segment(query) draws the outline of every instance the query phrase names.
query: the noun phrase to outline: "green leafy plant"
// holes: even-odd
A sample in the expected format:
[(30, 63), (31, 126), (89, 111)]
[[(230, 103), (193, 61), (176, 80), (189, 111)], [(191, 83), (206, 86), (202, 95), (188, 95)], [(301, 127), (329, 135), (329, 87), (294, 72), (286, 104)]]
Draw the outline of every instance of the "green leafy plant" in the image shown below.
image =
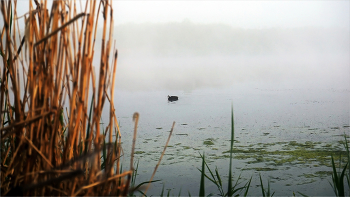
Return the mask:
[(331, 184), (333, 188), (334, 192), (336, 196), (344, 196), (344, 180), (345, 172), (347, 168), (348, 163), (346, 164), (341, 173), (339, 173), (337, 172), (333, 157), (333, 156), (331, 157), (332, 163), (332, 167), (333, 171), (332, 178), (332, 183), (334, 184)]
[[(205, 156), (201, 154), (200, 155), (201, 159), (202, 157), (202, 169), (198, 169), (201, 173), (200, 192), (200, 196), (205, 196), (204, 187), (205, 189), (204, 178), (206, 178), (211, 182), (217, 186), (219, 193), (220, 194), (208, 194), (211, 195), (228, 196), (228, 193), (224, 191), (222, 179), (217, 167), (215, 169), (215, 175), (213, 172), (210, 168), (205, 160)], [(235, 183), (232, 187), (231, 190), (232, 194), (236, 194), (245, 188), (246, 188), (244, 196), (246, 196), (248, 192), (252, 177), (244, 186), (238, 187), (242, 183), (238, 181), (242, 178), (240, 174), (239, 176)], [(209, 173), (210, 174), (205, 174), (205, 169), (207, 169)]]
[[(145, 185), (149, 183), (149, 181), (145, 181), (140, 183), (136, 185), (137, 171), (138, 173), (139, 160), (136, 165), (136, 167), (133, 172), (131, 180), (131, 190), (129, 194), (130, 196), (134, 196), (134, 192), (137, 191), (141, 193), (142, 195), (146, 196), (142, 191), (141, 189), (143, 185)], [(158, 182), (161, 180), (152, 180), (151, 183)]]
[(347, 141), (346, 135), (344, 134), (345, 141), (344, 146), (346, 150), (347, 156), (347, 162), (341, 171), (341, 157), (340, 155), (339, 164), (339, 173), (336, 169), (336, 166), (334, 162), (333, 156), (331, 156), (332, 166), (333, 173), (332, 176), (332, 181), (331, 185), (336, 196), (344, 196), (345, 194), (345, 189), (346, 187), (344, 185), (344, 177), (346, 177), (348, 190), (349, 190), (349, 197), (350, 195), (350, 189), (349, 174), (346, 174), (346, 170), (348, 170), (350, 174), (349, 165), (350, 159), (348, 142)]
[[(234, 138), (234, 122), (233, 107), (231, 107), (231, 139), (230, 154), (230, 158), (229, 175), (227, 192), (224, 191), (222, 179), (216, 166), (215, 171), (215, 175), (213, 172), (210, 168), (205, 160), (205, 154), (199, 156), (202, 158), (202, 168), (198, 169), (201, 173), (201, 178), (200, 185), (199, 196), (205, 196), (205, 183), (204, 178), (206, 178), (217, 186), (219, 193), (218, 195), (223, 196), (231, 196), (235, 194), (238, 195), (238, 193), (245, 189), (244, 194), (244, 196), (247, 196), (251, 182), (252, 178), (251, 176), (250, 180), (243, 186), (239, 187), (240, 183), (239, 181), (241, 177), (241, 175), (240, 175), (233, 186), (232, 181), (232, 176), (233, 178), (232, 169), (233, 146)], [(205, 173), (205, 169), (207, 169), (209, 173), (209, 175)], [(214, 194), (210, 194), (208, 195), (212, 195)]]

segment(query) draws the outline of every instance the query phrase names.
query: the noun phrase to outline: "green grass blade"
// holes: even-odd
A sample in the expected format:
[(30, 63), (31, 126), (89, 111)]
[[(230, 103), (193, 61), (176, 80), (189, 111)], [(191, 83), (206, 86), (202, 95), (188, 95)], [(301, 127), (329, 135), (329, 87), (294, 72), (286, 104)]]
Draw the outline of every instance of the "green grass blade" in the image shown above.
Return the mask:
[(233, 187), (231, 190), (232, 195), (237, 192), (242, 190), (243, 188), (244, 190), (244, 186), (242, 187), (240, 187), (236, 189)]
[(259, 174), (260, 181), (261, 185), (260, 184), (262, 192), (262, 196), (265, 197), (266, 196), (265, 193), (264, 187), (262, 181), (261, 174)]
[(147, 197), (147, 195), (143, 192), (139, 190), (138, 192), (139, 192), (145, 197)]
[[(219, 186), (218, 182), (215, 177), (213, 173), (209, 167), (203, 156), (204, 155), (202, 155), (199, 153), (202, 159), (203, 160), (206, 167), (210, 173), (211, 177), (211, 179), (204, 171), (204, 176), (216, 185), (219, 189), (220, 191), (220, 184)], [(201, 172), (201, 170), (197, 168), (200, 172)]]
[[(10, 15), (10, 35), (12, 31), (12, 19), (13, 19), (13, 12), (12, 12), (12, 6), (11, 6), (11, 15)], [(12, 5), (12, 4), (11, 4)]]
[(246, 197), (248, 193), (250, 186), (252, 178), (252, 175), (249, 181), (248, 181), (246, 185), (248, 185), (244, 188), (246, 188), (244, 195), (244, 197)]
[(241, 178), (241, 172), (237, 180), (236, 181), (234, 186), (232, 187), (235, 187), (241, 183), (238, 183), (238, 182)]
[(268, 185), (267, 192), (267, 196), (270, 197), (270, 181), (268, 179)]
[(139, 159), (136, 165), (136, 168), (134, 170), (132, 174), (131, 180), (131, 184), (132, 186), (135, 185), (135, 184), (137, 173), (139, 163)]
[[(157, 182), (162, 181), (160, 180), (153, 180), (150, 182), (151, 181), (146, 181), (139, 184), (135, 187), (135, 190), (139, 190), (137, 189), (139, 188), (143, 185), (145, 184)], [(164, 185), (163, 186), (164, 188)]]
[(345, 172), (347, 168), (348, 162), (343, 169), (343, 170), (339, 178), (340, 178), (339, 183), (339, 189), (341, 189), (337, 192), (339, 192), (339, 196), (343, 196), (345, 195), (344, 188), (344, 178)]
[(106, 146), (105, 139), (103, 141), (103, 145), (104, 147), (102, 151), (103, 154), (102, 155), (103, 163), (101, 165), (101, 169), (105, 169), (107, 161), (107, 155), (106, 148), (107, 150)]
[[(338, 173), (336, 169), (334, 161), (333, 156), (331, 156), (332, 163), (332, 167), (333, 171), (332, 178), (333, 183), (332, 187), (334, 191), (336, 196), (344, 196), (345, 192), (344, 187), (344, 179), (345, 173), (347, 169), (348, 165), (348, 162), (345, 166), (340, 174), (340, 176), (338, 176)], [(340, 160), (341, 162), (341, 157)]]
[[(214, 182), (216, 181), (211, 178), (206, 174), (205, 173), (204, 171), (204, 176), (213, 183), (218, 186), (216, 182)], [(201, 174), (202, 172), (202, 170), (197, 168), (198, 169)]]
[[(350, 151), (347, 138), (346, 137), (345, 131), (344, 133), (345, 142), (344, 146), (346, 150), (347, 153), (348, 163), (349, 164), (350, 164)], [(348, 166), (348, 173), (349, 173), (347, 177), (350, 177), (350, 165), (349, 165)], [(349, 191), (350, 189), (350, 182), (348, 181)], [(350, 197), (350, 194), (349, 195)]]
[[(118, 185), (119, 187), (122, 183), (122, 178), (121, 176), (118, 180)], [(119, 173), (121, 174), (123, 171), (123, 166), (121, 163)]]
[[(306, 197), (310, 197), (300, 192), (296, 192), (299, 193), (301, 196)], [(295, 196), (295, 195), (294, 194), (294, 196)]]
[(202, 163), (201, 178), (200, 183), (199, 196), (205, 196), (205, 178), (204, 180), (205, 176), (205, 156), (203, 152)]
[(180, 188), (178, 196), (179, 197), (181, 196), (181, 188)]
[(233, 102), (231, 105), (231, 138), (230, 155), (230, 162), (229, 171), (228, 188), (228, 193), (227, 193), (229, 197), (230, 197), (234, 194), (230, 192), (233, 190), (231, 190), (232, 186), (232, 157), (234, 138), (234, 121), (233, 106)]
[(160, 196), (161, 197), (163, 197), (164, 193), (164, 183), (162, 189)]
[(215, 177), (213, 173), (205, 161), (204, 159), (204, 163), (210, 174), (212, 178), (213, 179), (215, 184), (217, 184), (216, 178)]
[[(137, 172), (138, 168), (139, 160), (138, 161), (136, 167), (133, 171), (132, 173), (131, 180), (131, 187), (133, 188), (135, 185), (136, 178), (137, 176)], [(135, 192), (132, 192), (137, 190), (139, 186), (137, 187), (135, 187), (131, 192), (129, 195), (131, 196), (135, 195), (133, 193)]]
[(328, 181), (331, 186), (333, 190), (337, 197), (337, 191), (335, 185), (334, 177), (332, 173), (332, 183), (329, 181)]
[(90, 126), (92, 115), (93, 105), (94, 99), (94, 95), (93, 93), (90, 106), (89, 115), (89, 119), (87, 127), (87, 132), (85, 146), (85, 153), (86, 155), (88, 151), (88, 147), (89, 139), (88, 141), (90, 134)]
[(218, 179), (218, 184), (219, 182), (220, 187), (222, 187), (222, 182), (218, 171), (217, 166), (215, 170), (215, 171), (217, 179)]
[(170, 193), (171, 189), (169, 189), (167, 193), (167, 197), (171, 196), (170, 195)]
[(334, 161), (333, 156), (331, 156), (332, 167), (333, 171), (332, 177), (333, 183), (335, 185), (333, 185), (336, 197), (337, 196), (339, 196), (338, 193), (339, 195), (338, 191), (339, 193), (338, 187), (339, 183), (338, 182), (338, 177)]

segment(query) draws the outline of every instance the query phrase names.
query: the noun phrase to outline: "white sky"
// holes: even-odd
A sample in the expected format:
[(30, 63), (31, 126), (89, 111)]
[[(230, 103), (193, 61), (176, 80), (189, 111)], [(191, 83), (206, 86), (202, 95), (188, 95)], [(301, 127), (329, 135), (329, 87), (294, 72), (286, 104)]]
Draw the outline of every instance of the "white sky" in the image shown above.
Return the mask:
[(253, 28), (278, 27), (321, 26), (337, 26), (349, 28), (350, 24), (349, 19), (350, 0), (340, 1), (263, 1), (214, 1), (164, 1), (113, 1), (113, 5), (115, 12), (115, 23), (136, 22), (134, 23), (151, 22), (180, 22), (186, 19), (198, 23), (223, 23), (228, 24), (234, 27)]
[[(233, 0), (219, 1), (215, 0), (207, 1), (168, 1), (166, 0), (152, 1), (145, 0), (141, 1), (131, 0), (127, 1), (115, 0), (113, 2), (115, 24), (131, 22), (137, 23), (150, 22), (155, 23), (176, 22), (180, 22), (187, 19), (196, 23), (221, 23), (228, 24), (234, 27), (253, 28), (286, 27), (318, 26), (325, 27), (343, 27), (349, 29), (350, 23), (350, 0), (337, 1), (333, 0), (325, 1), (316, 0), (304, 1), (295, 0), (291, 1), (264, 1), (260, 0), (250, 1), (239, 1)], [(17, 11), (19, 16), (28, 10), (28, 0), (19, 0)], [(85, 1), (83, 0), (81, 4), (85, 5)], [(76, 0), (79, 6), (80, 0)]]

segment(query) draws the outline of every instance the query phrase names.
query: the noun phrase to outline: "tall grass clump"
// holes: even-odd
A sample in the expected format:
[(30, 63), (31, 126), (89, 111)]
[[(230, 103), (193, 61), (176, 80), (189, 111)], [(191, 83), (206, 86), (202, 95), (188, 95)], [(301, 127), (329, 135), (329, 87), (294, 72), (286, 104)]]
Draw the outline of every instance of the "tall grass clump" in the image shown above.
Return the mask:
[[(202, 165), (201, 169), (197, 169), (200, 171), (201, 175), (200, 183), (199, 196), (205, 196), (205, 178), (206, 178), (211, 182), (216, 185), (217, 188), (219, 192), (218, 194), (212, 194), (212, 193), (209, 195), (230, 196), (237, 196), (241, 192), (244, 190), (244, 196), (247, 196), (250, 186), (252, 178), (251, 176), (250, 180), (243, 186), (239, 187), (240, 184), (239, 181), (242, 177), (240, 175), (233, 186), (232, 177), (233, 177), (232, 168), (233, 149), (234, 141), (234, 119), (233, 106), (231, 106), (231, 128), (230, 155), (229, 170), (227, 186), (227, 192), (225, 192), (224, 188), (224, 184), (217, 168), (215, 168), (215, 175), (213, 172), (210, 168), (205, 160), (205, 155), (200, 155), (202, 159)], [(210, 174), (205, 174), (205, 169), (207, 169), (209, 173)]]
[[(28, 195), (32, 196), (45, 195), (57, 196), (104, 195), (128, 195), (133, 167), (123, 172), (120, 167), (121, 145), (121, 136), (115, 114), (114, 103), (114, 84), (117, 65), (117, 51), (112, 49), (113, 17), (112, 0), (99, 1), (91, 0), (87, 1), (81, 13), (77, 12), (79, 2), (68, 0), (53, 1), (49, 8), (47, 1), (39, 0), (29, 1), (28, 12), (23, 16), (17, 16), (17, 7), (20, 1), (0, 1), (1, 18), (2, 22), (0, 47), (1, 63), (0, 72), (1, 82), (0, 105), (1, 157), (1, 195)], [(99, 18), (103, 18), (101, 44), (101, 51), (95, 51), (96, 30)], [(109, 108), (109, 117), (107, 126), (104, 131), (100, 126), (101, 115), (104, 108)], [(99, 53), (100, 58), (99, 65), (93, 65), (94, 53)], [(94, 66), (99, 69), (96, 76), (94, 72)], [(112, 134), (118, 136), (113, 142)], [(20, 32), (20, 26), (26, 27)]]
[[(342, 170), (341, 167), (341, 158), (340, 156), (339, 163), (339, 171), (337, 171), (335, 161), (334, 163), (333, 155), (331, 156), (332, 168), (333, 171), (332, 176), (332, 181), (331, 185), (336, 196), (345, 196), (345, 191), (347, 190), (349, 197), (350, 195), (350, 169), (349, 165), (350, 159), (350, 151), (347, 139), (345, 134), (344, 133), (345, 144), (344, 142), (344, 147), (346, 151), (347, 157), (347, 161)], [(347, 184), (345, 184), (345, 183), (345, 178), (347, 182)]]

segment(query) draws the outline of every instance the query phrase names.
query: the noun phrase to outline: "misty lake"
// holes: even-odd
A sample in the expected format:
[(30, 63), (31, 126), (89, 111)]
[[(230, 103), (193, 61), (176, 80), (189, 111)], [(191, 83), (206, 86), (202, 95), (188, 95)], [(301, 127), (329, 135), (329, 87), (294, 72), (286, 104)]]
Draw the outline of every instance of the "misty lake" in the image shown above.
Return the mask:
[[(225, 26), (197, 25), (189, 23), (173, 23), (164, 25), (160, 24), (127, 25), (120, 27), (118, 37), (119, 46), (114, 103), (122, 137), (124, 156), (122, 162), (125, 169), (129, 167), (134, 123), (132, 119), (134, 111), (140, 114), (134, 161), (139, 161), (136, 183), (149, 180), (166, 143), (173, 121), (176, 122), (170, 142), (154, 179), (162, 181), (154, 183), (146, 195), (161, 195), (162, 187), (172, 195), (178, 195), (180, 190), (182, 195), (198, 195), (199, 190), (201, 159), (200, 154), (204, 154), (212, 171), (217, 167), (226, 190), (228, 177), (231, 123), (231, 105), (233, 105), (235, 126), (235, 138), (233, 160), (234, 182), (241, 175), (241, 186), (253, 177), (248, 195), (261, 195), (259, 176), (261, 174), (265, 186), (270, 179), (272, 190), (276, 196), (289, 195), (299, 192), (309, 195), (334, 195), (331, 185), (331, 171), (330, 158), (333, 154), (338, 161), (339, 155), (343, 151), (344, 133), (349, 137), (350, 89), (349, 44), (348, 31), (329, 29), (306, 28), (292, 29), (236, 29)], [(219, 194), (214, 184), (206, 179), (206, 194)], [(167, 95), (176, 95), (180, 99), (175, 102), (168, 102)], [(104, 110), (104, 116), (108, 116), (109, 110)], [(95, 58), (95, 66), (100, 58)]]
[[(291, 196), (300, 192), (309, 196), (335, 196), (331, 185), (332, 177), (331, 154), (338, 165), (340, 155), (344, 155), (344, 135), (350, 141), (350, 57), (348, 15), (348, 6), (339, 5), (335, 7), (326, 4), (318, 8), (310, 4), (308, 9), (303, 10), (307, 5), (286, 5), (283, 9), (268, 5), (262, 8), (258, 1), (249, 1), (247, 9), (237, 6), (209, 7), (200, 15), (194, 8), (190, 9), (189, 2), (178, 11), (174, 6), (160, 6), (144, 7), (141, 1), (133, 1), (132, 10), (124, 9), (121, 1), (116, 2), (121, 9), (116, 9), (115, 26), (113, 32), (102, 28), (103, 21), (94, 32), (95, 47), (92, 63), (95, 74), (90, 77), (98, 82), (99, 72), (99, 65), (103, 63), (100, 56), (101, 46), (107, 46), (118, 50), (114, 97), (115, 112), (121, 133), (123, 156), (121, 162), (123, 169), (129, 170), (134, 127), (133, 116), (134, 112), (139, 112), (139, 117), (134, 160), (138, 164), (136, 184), (150, 180), (163, 150), (173, 123), (175, 120), (174, 130), (164, 156), (153, 180), (161, 180), (152, 184), (146, 195), (160, 196), (163, 186), (166, 194), (169, 190), (171, 195), (199, 195), (201, 155), (205, 155), (206, 161), (213, 172), (217, 166), (226, 192), (228, 182), (231, 130), (231, 108), (234, 114), (234, 139), (232, 164), (233, 174), (233, 185), (240, 176), (239, 186), (243, 186), (252, 177), (248, 196), (261, 196), (259, 173), (266, 189), (269, 180), (274, 196)], [(197, 15), (204, 23), (193, 22), (186, 17), (182, 22), (170, 21), (168, 17), (172, 11), (176, 15), (186, 14)], [(109, 106), (105, 103), (101, 122), (104, 132), (109, 120)], [(206, 194), (212, 193), (215, 197), (219, 192), (216, 186), (206, 178)], [(218, 18), (225, 9), (229, 14), (221, 16), (226, 21), (232, 21), (232, 24), (221, 23), (221, 19), (212, 24), (211, 19)], [(105, 36), (106, 32), (113, 33), (113, 46), (100, 44), (111, 38)], [(167, 95), (179, 96), (179, 101), (168, 102)], [(158, 22), (147, 22), (146, 17), (156, 17)], [(132, 21), (135, 16), (146, 20)], [(155, 8), (162, 9), (162, 13), (154, 12)], [(269, 25), (263, 20), (271, 20), (273, 25)], [(109, 96), (110, 86), (107, 82), (106, 87)], [(113, 54), (104, 54), (112, 60)], [(342, 163), (346, 162), (346, 158), (341, 156)], [(251, 19), (256, 25), (248, 25)], [(218, 4), (220, 1), (206, 1)], [(284, 12), (290, 13), (287, 18)], [(349, 196), (350, 191), (344, 193)], [(244, 1), (236, 1), (240, 4)]]
[[(176, 122), (173, 134), (165, 154), (154, 179), (161, 179), (160, 183), (154, 183), (147, 195), (160, 195), (163, 183), (165, 189), (171, 189), (172, 195), (177, 195), (180, 188), (183, 195), (187, 195), (188, 191), (193, 195), (198, 195), (200, 174), (197, 168), (201, 168), (201, 161), (200, 154), (204, 153), (212, 171), (217, 166), (222, 177), (227, 180), (229, 160), (230, 133), (231, 119), (231, 103), (233, 103), (235, 120), (235, 151), (233, 160), (234, 180), (241, 174), (243, 184), (253, 175), (249, 195), (261, 195), (258, 176), (260, 172), (265, 183), (270, 179), (272, 191), (276, 191), (276, 195), (290, 195), (297, 191), (310, 195), (334, 195), (328, 181), (331, 181), (330, 154), (336, 154), (344, 147), (338, 142), (344, 140), (343, 133), (349, 134), (349, 107), (350, 93), (349, 89), (276, 88), (276, 85), (265, 83), (241, 83), (231, 87), (211, 88), (202, 88), (188, 92), (184, 91), (116, 91), (116, 112), (122, 134), (122, 138), (125, 157), (123, 163), (128, 167), (133, 130), (132, 114), (137, 111), (140, 115), (136, 145), (136, 150), (135, 160), (139, 162), (137, 182), (149, 180), (163, 149), (173, 121)], [(216, 186), (206, 180), (206, 192), (217, 194)], [(167, 102), (167, 94), (179, 95), (179, 100), (175, 102)], [(278, 150), (287, 151), (285, 155), (277, 153)], [(329, 154), (324, 156), (322, 150)]]

